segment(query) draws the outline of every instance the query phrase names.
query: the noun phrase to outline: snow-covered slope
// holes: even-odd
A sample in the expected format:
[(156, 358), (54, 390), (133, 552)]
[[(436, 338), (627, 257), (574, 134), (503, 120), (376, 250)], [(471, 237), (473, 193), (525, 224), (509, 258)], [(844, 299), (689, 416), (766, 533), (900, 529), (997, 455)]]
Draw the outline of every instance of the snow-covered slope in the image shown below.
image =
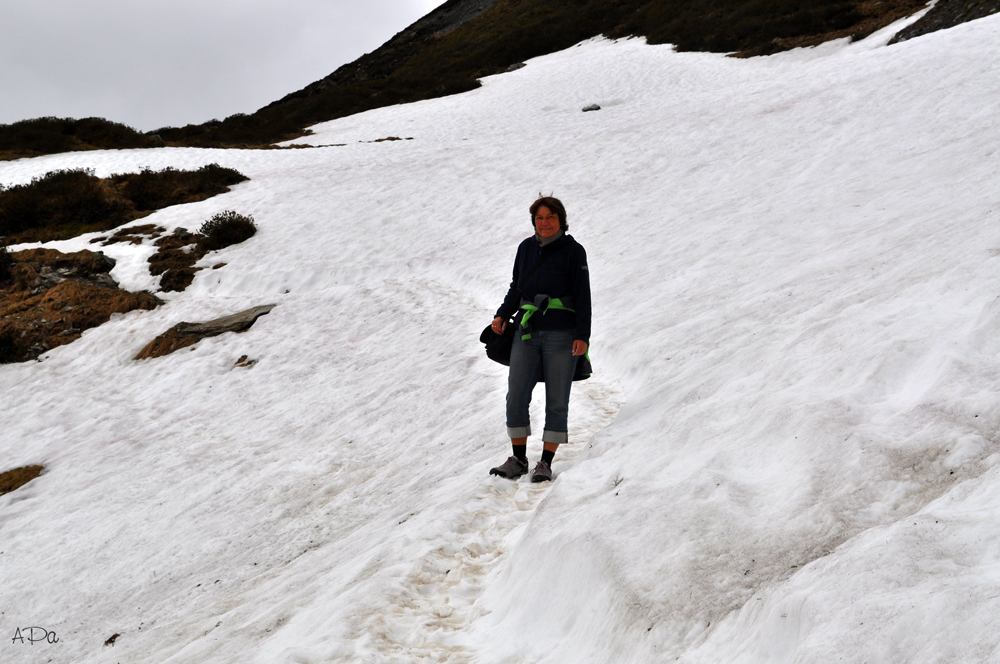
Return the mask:
[[(264, 152), (169, 150), (78, 153), (0, 164), (0, 182), (10, 185), (56, 168), (91, 166), (98, 174), (219, 162), (252, 178), (224, 196), (159, 212), (143, 222), (193, 229), (222, 208), (254, 215), (261, 230), (252, 240), (211, 256), (189, 290), (154, 312), (128, 314), (31, 364), (0, 366), (0, 469), (44, 462), (47, 474), (0, 500), (0, 653), (3, 662), (264, 663), (307, 662), (1000, 662), (999, 455), (1000, 301), (998, 16), (886, 48), (891, 30), (866, 40), (746, 61), (602, 39), (536, 60), (467, 94), (370, 112), (315, 127), (314, 149)], [(592, 380), (576, 384), (571, 405), (571, 443), (558, 453), (551, 487), (491, 478), (487, 470), (509, 453), (503, 423), (504, 369), (487, 361), (476, 339), (504, 294), (516, 243), (529, 233), (527, 207), (540, 191), (567, 203), (571, 233), (588, 248), (595, 299)], [(180, 320), (198, 321), (268, 302), (279, 305), (245, 334), (216, 337), (163, 359), (130, 360), (152, 338)], [(142, 262), (153, 248), (113, 245), (117, 278), (132, 289), (152, 286)], [(16, 629), (35, 626), (56, 632), (57, 644), (17, 642)], [(85, 249), (87, 237), (50, 246)], [(242, 354), (259, 361), (250, 368), (233, 366)]]

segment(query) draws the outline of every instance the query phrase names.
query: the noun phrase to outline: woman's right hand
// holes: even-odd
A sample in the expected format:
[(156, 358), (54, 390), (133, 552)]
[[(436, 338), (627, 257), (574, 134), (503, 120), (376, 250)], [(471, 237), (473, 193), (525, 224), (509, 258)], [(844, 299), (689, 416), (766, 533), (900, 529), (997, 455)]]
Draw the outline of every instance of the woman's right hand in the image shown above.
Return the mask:
[(507, 323), (499, 316), (494, 318), (492, 325), (492, 330), (498, 334), (502, 334), (506, 327)]

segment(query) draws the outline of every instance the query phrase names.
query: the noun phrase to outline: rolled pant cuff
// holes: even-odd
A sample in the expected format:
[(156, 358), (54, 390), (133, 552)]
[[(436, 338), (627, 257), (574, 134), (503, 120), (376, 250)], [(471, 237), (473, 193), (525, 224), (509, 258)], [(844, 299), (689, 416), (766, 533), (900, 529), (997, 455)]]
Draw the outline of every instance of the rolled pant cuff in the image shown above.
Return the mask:
[(543, 430), (543, 443), (563, 444), (568, 442), (568, 432), (560, 432), (547, 430)]
[(531, 435), (530, 425), (519, 427), (512, 427), (508, 426), (507, 429), (508, 437), (513, 438), (511, 439), (525, 438)]

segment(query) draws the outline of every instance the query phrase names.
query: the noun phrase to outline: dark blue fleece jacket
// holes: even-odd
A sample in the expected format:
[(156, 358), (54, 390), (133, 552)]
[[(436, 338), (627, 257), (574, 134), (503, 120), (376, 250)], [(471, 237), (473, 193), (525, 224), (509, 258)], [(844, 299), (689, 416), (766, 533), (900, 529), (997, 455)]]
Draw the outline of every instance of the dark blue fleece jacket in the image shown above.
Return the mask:
[[(496, 314), (505, 320), (518, 311), (522, 300), (533, 301), (538, 293), (561, 299), (570, 295), (574, 312), (550, 309), (544, 315), (537, 313), (531, 318), (530, 327), (535, 330), (575, 330), (574, 338), (589, 343), (591, 328), (591, 295), (586, 250), (569, 235), (564, 236), (542, 248), (535, 236), (527, 238), (519, 245), (513, 269), (513, 278), (506, 298)], [(548, 254), (546, 261), (528, 281), (521, 285), (521, 294), (516, 291), (523, 274), (528, 275), (544, 254)]]

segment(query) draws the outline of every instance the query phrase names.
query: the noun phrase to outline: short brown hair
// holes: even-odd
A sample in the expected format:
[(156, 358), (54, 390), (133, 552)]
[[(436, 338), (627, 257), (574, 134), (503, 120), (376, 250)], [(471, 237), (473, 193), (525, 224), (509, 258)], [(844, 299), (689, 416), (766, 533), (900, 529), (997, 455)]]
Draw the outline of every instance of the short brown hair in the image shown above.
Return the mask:
[(560, 200), (550, 196), (538, 198), (530, 207), (531, 220), (533, 227), (536, 213), (540, 207), (547, 207), (558, 216), (561, 230), (566, 231), (568, 230), (567, 216), (565, 208)]

